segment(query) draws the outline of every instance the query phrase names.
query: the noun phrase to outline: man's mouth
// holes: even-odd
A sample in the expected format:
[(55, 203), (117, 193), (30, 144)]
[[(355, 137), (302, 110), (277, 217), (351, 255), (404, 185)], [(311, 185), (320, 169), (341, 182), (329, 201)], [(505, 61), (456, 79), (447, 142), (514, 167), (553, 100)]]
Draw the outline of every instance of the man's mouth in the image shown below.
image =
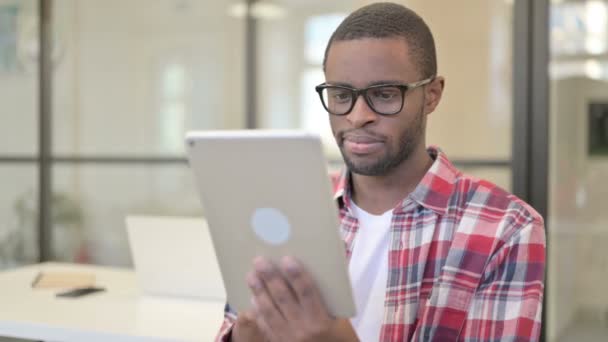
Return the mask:
[(343, 145), (345, 149), (349, 152), (353, 154), (361, 155), (374, 153), (380, 150), (385, 142), (381, 139), (370, 135), (360, 134), (345, 134), (343, 137)]

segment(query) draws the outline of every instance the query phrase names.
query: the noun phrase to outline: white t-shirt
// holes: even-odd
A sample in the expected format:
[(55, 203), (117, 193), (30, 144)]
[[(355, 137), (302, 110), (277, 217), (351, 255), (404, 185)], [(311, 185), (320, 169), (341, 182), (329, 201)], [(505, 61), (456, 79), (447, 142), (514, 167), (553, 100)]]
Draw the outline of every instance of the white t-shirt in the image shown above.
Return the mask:
[(359, 227), (355, 237), (353, 249), (349, 265), (349, 272), (354, 294), (357, 311), (357, 315), (351, 319), (351, 323), (361, 341), (379, 341), (380, 331), (384, 315), (384, 305), (388, 272), (388, 254), (390, 239), (390, 228), (393, 211), (390, 210), (381, 215), (373, 215), (356, 206), (353, 201), (352, 205), (354, 213), (359, 222)]

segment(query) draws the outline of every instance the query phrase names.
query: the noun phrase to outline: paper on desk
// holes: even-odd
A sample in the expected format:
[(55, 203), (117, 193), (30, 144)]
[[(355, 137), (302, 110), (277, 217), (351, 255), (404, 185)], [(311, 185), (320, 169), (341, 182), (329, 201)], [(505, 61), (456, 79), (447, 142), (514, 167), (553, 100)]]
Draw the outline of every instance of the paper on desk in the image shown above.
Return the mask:
[(72, 288), (89, 287), (95, 285), (95, 275), (91, 273), (81, 272), (69, 272), (48, 271), (44, 272), (40, 272), (36, 277), (32, 283), (32, 288)]

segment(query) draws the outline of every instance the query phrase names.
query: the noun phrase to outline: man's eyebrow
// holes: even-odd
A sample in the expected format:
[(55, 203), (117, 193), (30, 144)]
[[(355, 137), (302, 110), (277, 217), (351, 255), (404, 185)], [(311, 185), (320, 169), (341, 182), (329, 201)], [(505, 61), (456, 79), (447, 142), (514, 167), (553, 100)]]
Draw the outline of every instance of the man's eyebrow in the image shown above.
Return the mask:
[(369, 86), (384, 85), (388, 85), (403, 84), (404, 82), (397, 80), (378, 80), (380, 81), (375, 81), (367, 85), (369, 88)]
[[(378, 80), (367, 84), (366, 87), (381, 85), (388, 85), (403, 84), (404, 82), (397, 80)], [(350, 88), (357, 88), (352, 85), (352, 84), (344, 82), (332, 82), (328, 81), (327, 84), (329, 85), (342, 86)]]
[(336, 86), (342, 86), (350, 88), (354, 88), (351, 84), (343, 82), (337, 82), (327, 81), (326, 84)]

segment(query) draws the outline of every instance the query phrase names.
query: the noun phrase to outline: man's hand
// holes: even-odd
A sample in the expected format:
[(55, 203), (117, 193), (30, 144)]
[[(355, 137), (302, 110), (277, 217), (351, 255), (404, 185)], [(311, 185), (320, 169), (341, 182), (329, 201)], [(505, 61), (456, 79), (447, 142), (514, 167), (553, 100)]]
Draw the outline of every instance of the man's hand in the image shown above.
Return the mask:
[(253, 295), (252, 299), (257, 325), (263, 332), (267, 339), (273, 342), (344, 341), (358, 341), (357, 337), (348, 320), (338, 320), (330, 316), (322, 299), (319, 291), (310, 274), (294, 258), (284, 257), (279, 268), (266, 259), (260, 257), (254, 260), (254, 269), (246, 278)]
[(252, 311), (246, 311), (238, 314), (236, 323), (233, 329), (231, 340), (233, 342), (267, 342), (268, 340), (264, 338), (262, 331), (258, 328), (255, 317), (255, 313)]

